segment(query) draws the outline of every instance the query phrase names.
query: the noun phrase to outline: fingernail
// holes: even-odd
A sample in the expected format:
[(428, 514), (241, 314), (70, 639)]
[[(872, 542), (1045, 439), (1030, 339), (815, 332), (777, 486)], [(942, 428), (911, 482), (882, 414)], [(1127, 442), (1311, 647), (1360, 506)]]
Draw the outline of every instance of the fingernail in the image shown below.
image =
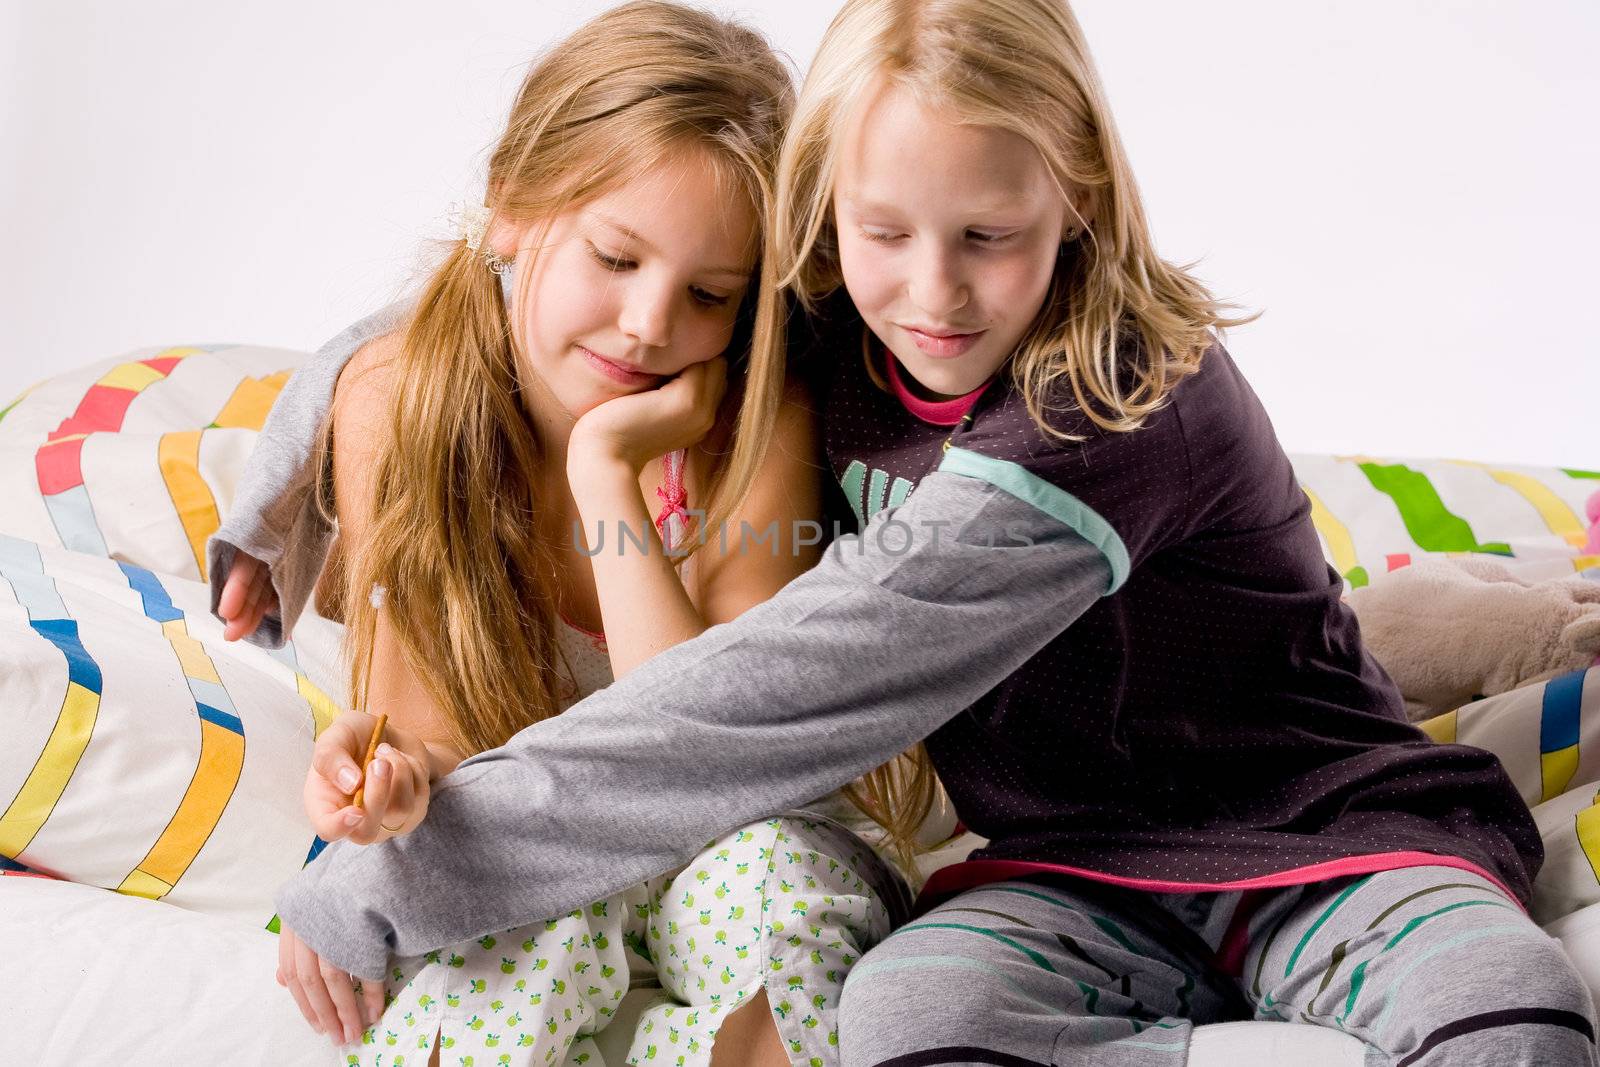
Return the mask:
[(372, 766), (371, 770), (375, 779), (387, 779), (389, 775), (390, 771), (388, 763), (384, 762), (375, 761)]
[(346, 767), (337, 774), (337, 781), (340, 787), (347, 792), (353, 791), (359, 782), (361, 776), (354, 768)]
[(380, 743), (376, 750), (376, 754), (383, 756), (389, 755), (394, 751), (390, 745), (386, 743)]
[(343, 820), (345, 825), (352, 828), (360, 824), (363, 818), (362, 814), (358, 812), (350, 812), (345, 815)]

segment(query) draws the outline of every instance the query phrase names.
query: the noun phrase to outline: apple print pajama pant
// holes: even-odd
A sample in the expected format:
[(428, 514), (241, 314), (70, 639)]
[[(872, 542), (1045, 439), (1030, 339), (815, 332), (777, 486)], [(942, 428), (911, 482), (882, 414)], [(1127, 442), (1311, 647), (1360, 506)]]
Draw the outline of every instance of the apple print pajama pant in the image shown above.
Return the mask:
[(370, 1067), (425, 1067), (437, 1033), (441, 1067), (621, 1066), (604, 1059), (592, 1036), (608, 1026), (629, 988), (656, 989), (633, 1031), (625, 1063), (669, 1067), (706, 1065), (721, 1022), (747, 998), (765, 987), (773, 1018), (794, 1063), (832, 1067), (838, 1063), (838, 999), (849, 967), (906, 915), (910, 897), (902, 879), (861, 839), (826, 817), (798, 812), (739, 829), (713, 842), (686, 867), (560, 917), (392, 963), (387, 1009), (379, 1022), (341, 1053), (340, 1063)]

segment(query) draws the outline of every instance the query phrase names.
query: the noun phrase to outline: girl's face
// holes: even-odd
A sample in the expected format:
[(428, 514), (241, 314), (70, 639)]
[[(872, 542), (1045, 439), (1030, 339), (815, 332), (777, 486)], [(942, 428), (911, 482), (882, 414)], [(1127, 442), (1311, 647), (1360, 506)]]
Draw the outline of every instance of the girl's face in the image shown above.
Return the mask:
[(833, 203), (844, 284), (864, 321), (923, 389), (936, 397), (962, 396), (986, 382), (1013, 352), (1038, 315), (1048, 289), (1067, 222), (1066, 206), (1037, 150), (1022, 137), (998, 128), (960, 124), (946, 112), (929, 108), (898, 86), (879, 89), (844, 133)]
[(526, 228), (519, 240), (511, 319), (525, 374), (531, 374), (573, 419), (611, 398), (656, 388), (693, 363), (709, 361), (725, 351), (732, 337), (736, 314), (754, 268), (757, 218), (745, 198), (723, 195), (704, 156), (687, 153), (553, 219), (547, 231), (539, 223)]

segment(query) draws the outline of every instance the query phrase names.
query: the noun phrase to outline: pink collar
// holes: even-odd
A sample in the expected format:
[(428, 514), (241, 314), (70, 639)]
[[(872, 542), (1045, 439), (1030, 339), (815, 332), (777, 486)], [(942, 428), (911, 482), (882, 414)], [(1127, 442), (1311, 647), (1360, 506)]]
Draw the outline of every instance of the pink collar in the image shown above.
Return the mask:
[(922, 421), (936, 425), (947, 426), (957, 425), (970, 410), (988, 386), (988, 382), (968, 394), (943, 401), (928, 401), (915, 396), (906, 385), (901, 375), (898, 362), (892, 353), (886, 352), (885, 366), (888, 380), (896, 397), (909, 412)]

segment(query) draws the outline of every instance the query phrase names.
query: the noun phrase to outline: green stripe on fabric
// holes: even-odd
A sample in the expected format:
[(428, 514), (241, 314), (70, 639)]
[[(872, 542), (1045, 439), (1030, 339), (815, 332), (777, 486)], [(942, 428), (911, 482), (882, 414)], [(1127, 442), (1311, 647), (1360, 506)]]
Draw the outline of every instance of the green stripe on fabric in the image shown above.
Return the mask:
[(927, 968), (942, 968), (975, 971), (997, 980), (1007, 986), (1019, 997), (1045, 1009), (1048, 1014), (1057, 1015), (1067, 1014), (1058, 1003), (1048, 999), (1042, 999), (1025, 988), (1003, 970), (983, 961), (960, 956), (938, 955), (919, 955), (878, 961), (864, 960), (856, 965), (850, 972), (852, 982), (860, 982), (880, 973)]
[(1452, 904), (1411, 920), (1384, 947), (1384, 951), (1391, 949), (1416, 929), (1428, 921), (1438, 916), (1464, 908), (1478, 906), (1490, 906), (1506, 908), (1510, 905), (1504, 900), (1495, 900), (1481, 899)]
[(1370, 1031), (1381, 1036), (1386, 1032), (1389, 1018), (1399, 1003), (1396, 992), (1403, 988), (1408, 988), (1412, 974), (1427, 965), (1433, 958), (1456, 948), (1500, 934), (1510, 935), (1511, 940), (1526, 936), (1527, 928), (1521, 924), (1508, 923), (1474, 929), (1437, 943), (1426, 951), (1411, 959), (1404, 969), (1392, 977), (1385, 993), (1385, 1008), (1371, 1026)]
[(1402, 464), (1360, 463), (1360, 468), (1374, 487), (1392, 498), (1411, 538), (1422, 550), (1437, 552), (1461, 551), (1512, 555), (1510, 547), (1504, 543), (1479, 543), (1466, 520), (1448, 510), (1426, 476)]
[(1143, 955), (1120, 928), (1110, 920), (1095, 916), (1076, 906), (1041, 893), (1014, 887), (991, 887), (991, 891), (1017, 894), (1047, 902), (1061, 908), (1084, 915), (1130, 952), (1139, 955)]
[(1366, 569), (1361, 566), (1355, 566), (1345, 573), (1344, 577), (1350, 584), (1352, 589), (1361, 588), (1370, 584), (1370, 578)]
[(1368, 931), (1374, 930), (1395, 911), (1407, 904), (1424, 896), (1450, 889), (1465, 889), (1481, 891), (1483, 887), (1481, 883), (1445, 883), (1420, 890), (1402, 898), (1379, 914), (1367, 927)]
[(1054, 973), (1058, 973), (1050, 962), (1044, 955), (992, 930), (967, 924), (949, 923), (934, 923), (918, 922), (901, 928), (901, 931), (931, 929), (949, 929), (975, 933), (991, 938), (1009, 946), (1026, 955), (1042, 968)]
[(1507, 909), (1509, 904), (1503, 900), (1474, 900), (1452, 904), (1411, 920), (1373, 956), (1359, 964), (1352, 973), (1351, 985), (1344, 1009), (1338, 1021), (1342, 1025), (1352, 1012), (1364, 982), (1366, 970), (1369, 964), (1393, 948), (1423, 924), (1436, 917), (1464, 908), (1478, 906), (1490, 906)]
[(1593, 471), (1577, 469), (1561, 468), (1562, 472), (1575, 479), (1600, 479), (1600, 471)]
[(1288, 977), (1292, 972), (1301, 954), (1317, 932), (1351, 895), (1371, 880), (1374, 875), (1367, 875), (1343, 890), (1305, 933), (1293, 951), (1286, 965), (1284, 976)]
[(1126, 547), (1114, 528), (1089, 506), (1066, 491), (1040, 478), (1014, 462), (997, 459), (964, 449), (952, 447), (945, 452), (938, 470), (982, 480), (1038, 508), (1080, 534), (1105, 556), (1112, 573), (1107, 595), (1115, 592), (1127, 579), (1130, 563)]

